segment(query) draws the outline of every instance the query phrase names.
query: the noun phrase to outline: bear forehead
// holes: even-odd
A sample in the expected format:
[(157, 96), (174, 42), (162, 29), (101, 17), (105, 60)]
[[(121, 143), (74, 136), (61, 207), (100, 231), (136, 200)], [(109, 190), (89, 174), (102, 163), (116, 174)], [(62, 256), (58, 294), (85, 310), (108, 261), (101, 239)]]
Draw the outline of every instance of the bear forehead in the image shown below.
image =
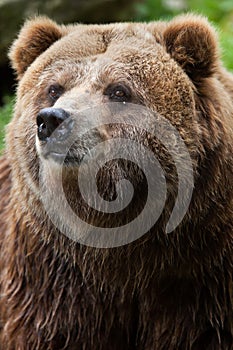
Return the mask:
[(153, 32), (149, 30), (150, 26), (138, 23), (133, 24), (119, 23), (120, 24), (108, 25), (95, 25), (91, 26), (85, 25), (78, 25), (45, 51), (39, 58), (45, 64), (56, 61), (66, 60), (67, 65), (69, 61), (80, 60), (84, 58), (89, 58), (94, 56), (103, 54), (110, 59), (115, 60), (120, 62), (131, 63), (143, 57), (145, 59), (150, 57), (158, 52), (161, 41), (160, 33), (155, 31)]

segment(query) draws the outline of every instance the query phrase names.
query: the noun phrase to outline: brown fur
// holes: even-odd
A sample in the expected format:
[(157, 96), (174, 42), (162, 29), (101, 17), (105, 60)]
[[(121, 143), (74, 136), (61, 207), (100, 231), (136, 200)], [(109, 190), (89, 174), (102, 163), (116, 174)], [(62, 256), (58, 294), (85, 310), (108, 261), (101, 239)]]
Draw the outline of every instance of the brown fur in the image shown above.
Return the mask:
[[(19, 80), (14, 118), (8, 126), (6, 155), (0, 161), (0, 239), (1, 248), (0, 350), (114, 349), (161, 350), (231, 350), (233, 342), (232, 248), (233, 221), (233, 77), (222, 68), (219, 58), (216, 34), (205, 19), (190, 15), (179, 17), (168, 23), (91, 25), (60, 26), (43, 17), (27, 22), (12, 47), (10, 56)], [(181, 224), (169, 236), (164, 232), (169, 212), (173, 204), (177, 179), (173, 164), (163, 148), (154, 141), (139, 136), (159, 157), (166, 170), (170, 189), (168, 194), (167, 209), (149, 233), (129, 245), (111, 249), (96, 249), (72, 242), (55, 228), (44, 211), (38, 192), (38, 171), (41, 160), (35, 147), (36, 117), (41, 108), (50, 106), (46, 93), (48, 86), (56, 82), (64, 86), (66, 92), (54, 105), (64, 108), (72, 102), (76, 111), (87, 101), (101, 103), (106, 101), (103, 91), (107, 85), (115, 81), (127, 82), (134, 93), (133, 102), (142, 104), (168, 118), (184, 138), (193, 162), (195, 186), (190, 208)], [(87, 220), (88, 212), (83, 202), (78, 202), (72, 172), (64, 175), (64, 186), (75, 209)], [(109, 169), (110, 178), (116, 179), (118, 167)], [(113, 224), (118, 218), (111, 216), (105, 219), (96, 217), (98, 222), (108, 220)], [(138, 185), (137, 174), (131, 170), (131, 179)], [(106, 137), (110, 137), (110, 130), (104, 130)]]

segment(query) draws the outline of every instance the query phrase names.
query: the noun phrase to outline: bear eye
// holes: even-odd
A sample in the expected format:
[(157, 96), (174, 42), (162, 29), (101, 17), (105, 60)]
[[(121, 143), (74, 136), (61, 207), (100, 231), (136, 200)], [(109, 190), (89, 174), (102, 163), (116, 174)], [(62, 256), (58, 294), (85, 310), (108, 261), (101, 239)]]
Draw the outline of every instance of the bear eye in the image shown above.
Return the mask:
[(64, 90), (63, 87), (58, 84), (56, 85), (51, 85), (48, 90), (49, 97), (50, 97), (52, 101), (56, 101), (62, 94)]
[(104, 95), (107, 95), (111, 101), (118, 102), (129, 102), (131, 99), (131, 92), (129, 88), (123, 85), (119, 84), (117, 85), (112, 85), (108, 86), (104, 93)]

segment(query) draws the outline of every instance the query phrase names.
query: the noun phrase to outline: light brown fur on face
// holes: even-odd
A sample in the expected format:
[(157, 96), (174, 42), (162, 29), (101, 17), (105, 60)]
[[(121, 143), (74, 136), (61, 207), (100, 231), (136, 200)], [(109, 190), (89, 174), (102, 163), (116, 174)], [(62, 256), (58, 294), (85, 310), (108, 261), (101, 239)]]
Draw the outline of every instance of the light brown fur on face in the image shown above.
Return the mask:
[[(46, 18), (40, 17), (27, 21), (13, 44), (9, 55), (18, 80), (17, 97), (14, 116), (7, 128), (7, 145), (5, 154), (0, 160), (0, 250), (0, 350), (27, 349), (54, 350), (63, 349), (201, 350), (230, 350), (233, 342), (232, 247), (233, 217), (233, 76), (222, 67), (216, 33), (204, 17), (185, 15), (168, 22), (134, 23), (121, 23), (105, 25), (78, 25), (61, 26)], [(168, 187), (166, 205), (160, 218), (147, 234), (127, 245), (110, 249), (103, 249), (88, 247), (72, 241), (54, 226), (43, 207), (39, 183), (39, 173), (45, 163), (45, 145), (38, 137), (37, 116), (45, 108), (59, 108), (70, 114), (75, 123), (74, 131), (78, 133), (85, 123), (92, 125), (94, 113), (82, 118), (82, 113), (87, 107), (106, 106), (112, 102), (109, 90), (115, 84), (121, 84), (130, 90), (128, 103), (148, 108), (156, 119), (151, 119), (151, 134), (134, 128), (108, 125), (90, 132), (83, 141), (75, 141), (68, 153), (75, 159), (81, 156), (84, 148), (91, 149), (96, 143), (122, 136), (141, 143), (155, 154), (164, 170)], [(123, 161), (112, 161), (96, 177), (100, 195), (111, 202), (116, 196), (115, 182), (127, 178), (134, 186), (135, 196), (126, 211), (120, 214), (102, 215), (90, 209), (81, 197), (77, 183), (78, 165), (63, 168), (63, 186), (68, 201), (74, 211), (83, 219), (97, 226), (110, 227), (130, 221), (140, 212), (146, 200), (146, 185), (144, 176), (136, 166)], [(161, 117), (166, 118), (176, 129), (184, 140), (191, 158), (194, 174), (194, 190), (189, 208), (181, 224), (169, 236), (164, 232), (177, 195), (177, 173), (171, 156), (163, 145), (153, 137), (153, 131), (159, 128), (166, 133)], [(59, 97), (53, 101), (49, 96), (50, 86), (59, 86)], [(62, 203), (57, 198), (56, 217), (64, 220)], [(179, 166), (186, 171), (178, 148)], [(56, 176), (55, 168), (51, 167), (51, 183)], [(42, 171), (42, 178), (47, 179), (49, 174)]]

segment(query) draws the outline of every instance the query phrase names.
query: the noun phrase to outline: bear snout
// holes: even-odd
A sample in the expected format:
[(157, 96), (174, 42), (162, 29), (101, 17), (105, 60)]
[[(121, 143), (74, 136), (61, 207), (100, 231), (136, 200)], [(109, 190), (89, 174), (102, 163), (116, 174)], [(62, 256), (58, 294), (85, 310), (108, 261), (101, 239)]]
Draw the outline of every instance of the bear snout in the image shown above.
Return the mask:
[(37, 134), (40, 141), (47, 141), (52, 138), (54, 142), (55, 141), (61, 142), (66, 140), (70, 134), (73, 128), (74, 123), (70, 116), (68, 112), (63, 109), (59, 108), (44, 108), (38, 113), (37, 118)]

